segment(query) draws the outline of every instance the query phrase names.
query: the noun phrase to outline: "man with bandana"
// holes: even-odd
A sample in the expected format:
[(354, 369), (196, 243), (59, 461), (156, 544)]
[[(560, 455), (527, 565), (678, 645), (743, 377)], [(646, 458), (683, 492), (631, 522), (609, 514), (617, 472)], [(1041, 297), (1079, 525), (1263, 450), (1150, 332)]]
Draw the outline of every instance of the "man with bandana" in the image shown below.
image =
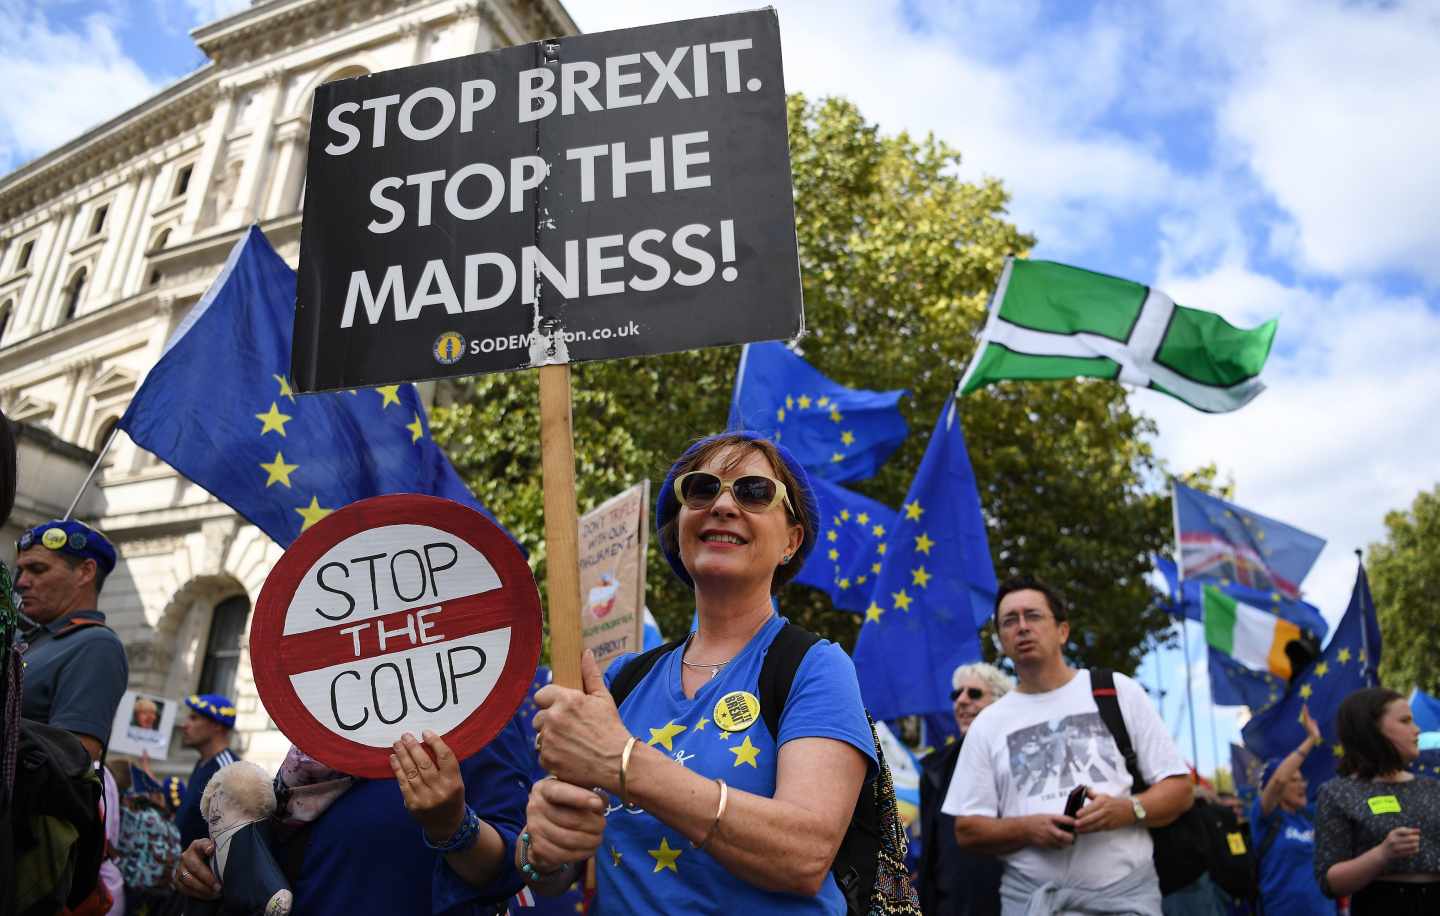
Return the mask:
[(128, 682), (128, 664), (121, 639), (105, 625), (105, 615), (96, 609), (99, 592), (116, 563), (116, 550), (104, 536), (78, 521), (46, 521), (24, 532), (18, 542), (16, 590), (21, 596), (21, 613), (34, 625), (26, 629), (21, 716), (73, 732), (98, 762), (110, 737), (111, 725)]

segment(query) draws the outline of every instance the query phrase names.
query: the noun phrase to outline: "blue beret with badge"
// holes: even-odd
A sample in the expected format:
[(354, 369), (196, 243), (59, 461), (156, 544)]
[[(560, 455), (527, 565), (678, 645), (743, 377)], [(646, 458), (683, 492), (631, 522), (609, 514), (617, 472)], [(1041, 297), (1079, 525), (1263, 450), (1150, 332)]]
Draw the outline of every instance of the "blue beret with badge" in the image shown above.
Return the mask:
[(37, 525), (23, 532), (17, 542), (18, 551), (24, 551), (36, 546), (42, 546), (54, 552), (65, 554), (80, 559), (92, 559), (107, 576), (116, 566), (117, 553), (110, 541), (101, 534), (83, 523), (73, 520), (52, 520)]
[(184, 702), (187, 707), (227, 728), (234, 728), (236, 709), (233, 701), (226, 697), (216, 694), (190, 695)]

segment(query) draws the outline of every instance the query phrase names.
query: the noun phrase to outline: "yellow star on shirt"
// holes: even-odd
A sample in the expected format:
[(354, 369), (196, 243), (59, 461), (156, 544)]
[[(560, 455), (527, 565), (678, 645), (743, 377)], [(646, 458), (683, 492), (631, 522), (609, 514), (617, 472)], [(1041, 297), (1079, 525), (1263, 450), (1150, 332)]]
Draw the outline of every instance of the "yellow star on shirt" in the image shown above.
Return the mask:
[(293, 391), (287, 378), (282, 375), (275, 374), (271, 376), (279, 383), (279, 396), (283, 396), (294, 402), (295, 400)]
[(667, 751), (673, 751), (672, 739), (686, 730), (687, 726), (679, 725), (672, 720), (662, 728), (658, 729), (650, 728), (651, 738), (647, 743), (650, 747), (661, 743)]
[(743, 763), (758, 769), (756, 760), (761, 749), (753, 744), (747, 734), (742, 745), (737, 748), (729, 748), (730, 752), (736, 755), (736, 759), (733, 765), (737, 767)]
[(277, 451), (274, 461), (270, 463), (259, 463), (260, 467), (268, 472), (268, 477), (266, 483), (267, 488), (278, 482), (289, 488), (291, 486), (289, 478), (290, 474), (298, 468), (298, 464), (287, 464), (281, 452)]
[(891, 594), (896, 607), (908, 613), (910, 604), (914, 600), (903, 590)]
[(802, 409), (808, 409), (811, 404), (811, 398), (807, 395), (801, 395), (798, 400), (798, 406)]
[(1315, 667), (1314, 673), (1318, 677), (1323, 677), (1328, 671), (1328, 663), (1322, 660)]
[(614, 846), (611, 846), (609, 851), (612, 859), (612, 866), (618, 867), (623, 856)]
[(1351, 658), (1351, 651), (1347, 648), (1341, 648), (1336, 659), (1343, 664), (1348, 662)]
[(271, 408), (268, 412), (254, 415), (256, 418), (262, 421), (261, 435), (271, 431), (277, 431), (283, 438), (286, 434), (284, 424), (292, 419), (291, 416), (280, 413), (276, 402), (272, 402)]
[(1313, 693), (1313, 690), (1310, 684), (1303, 684), (1299, 690), (1299, 694), (1303, 699), (1307, 699), (1311, 697)]
[(912, 570), (912, 583), (922, 588), (927, 587), (929, 579), (934, 577), (922, 566)]
[(907, 520), (919, 520), (924, 511), (917, 500), (904, 506)]
[(418, 413), (414, 413), (414, 422), (406, 425), (406, 428), (412, 432), (412, 444), (420, 439), (423, 435), (423, 425)]
[(717, 738), (723, 741), (727, 741), (731, 738), (731, 733), (722, 729), (717, 731)]
[(650, 855), (656, 859), (654, 874), (666, 868), (678, 874), (678, 868), (675, 862), (684, 849), (673, 849), (668, 846), (668, 838), (662, 837), (659, 849), (646, 850)]
[(399, 405), (400, 401), (398, 394), (399, 385), (390, 385), (386, 386), (377, 386), (374, 390), (382, 396), (382, 409), (392, 403)]
[(842, 444), (847, 447), (853, 445), (855, 438), (852, 431), (843, 431), (841, 437)]
[(706, 724), (708, 724), (711, 720), (705, 717), (701, 717), (697, 722), (693, 730), (697, 731), (703, 730)]
[(878, 623), (885, 610), (872, 600), (865, 612), (865, 618), (867, 622), (873, 621)]
[(927, 534), (923, 532), (920, 536), (915, 537), (915, 548), (916, 552), (929, 555), (931, 548), (936, 544), (933, 540), (929, 539)]
[(302, 526), (302, 532), (330, 514), (333, 510), (319, 506), (317, 497), (313, 496), (311, 502), (307, 507), (294, 509), (297, 513), (301, 515), (304, 520)]

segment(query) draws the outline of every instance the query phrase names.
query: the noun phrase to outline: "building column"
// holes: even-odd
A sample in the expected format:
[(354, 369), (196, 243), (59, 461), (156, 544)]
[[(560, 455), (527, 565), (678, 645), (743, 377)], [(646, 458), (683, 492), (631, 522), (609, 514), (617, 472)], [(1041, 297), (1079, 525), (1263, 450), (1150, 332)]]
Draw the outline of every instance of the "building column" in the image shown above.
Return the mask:
[(271, 172), (270, 188), (266, 204), (259, 214), (262, 219), (286, 216), (299, 210), (298, 193), (304, 178), (305, 156), (308, 140), (308, 119), (302, 116), (287, 122), (275, 131), (275, 141), (278, 147), (278, 157), (275, 168)]
[(257, 103), (256, 122), (246, 147), (244, 164), (234, 196), (226, 213), (218, 215), (217, 226), (247, 225), (256, 219), (259, 213), (259, 192), (260, 180), (272, 158), (270, 146), (276, 119), (283, 101), (285, 80), (283, 72), (267, 73)]
[(150, 229), (149, 213), (161, 165), (154, 162), (147, 162), (143, 165), (140, 187), (136, 196), (132, 221), (121, 262), (122, 271), (116, 279), (114, 292), (117, 298), (122, 298), (139, 289), (143, 282), (144, 272), (144, 254), (147, 249), (147, 239)]
[(69, 246), (69, 239), (78, 209), (73, 205), (67, 205), (62, 209), (58, 228), (42, 266), (42, 271), (35, 284), (31, 296), (31, 312), (28, 324), (30, 333), (38, 333), (47, 327), (53, 304), (52, 290)]
[(116, 291), (125, 272), (126, 265), (121, 256), (128, 243), (138, 190), (142, 180), (134, 170), (130, 170), (110, 206), (108, 238), (96, 260), (92, 288), (103, 302), (107, 303), (116, 299)]
[(180, 223), (172, 234), (172, 240), (177, 243), (189, 240), (195, 234), (195, 228), (202, 211), (219, 160), (223, 152), (225, 137), (229, 129), (236, 91), (233, 86), (224, 86), (219, 89), (215, 107), (199, 158), (195, 162), (187, 192), (187, 198)]

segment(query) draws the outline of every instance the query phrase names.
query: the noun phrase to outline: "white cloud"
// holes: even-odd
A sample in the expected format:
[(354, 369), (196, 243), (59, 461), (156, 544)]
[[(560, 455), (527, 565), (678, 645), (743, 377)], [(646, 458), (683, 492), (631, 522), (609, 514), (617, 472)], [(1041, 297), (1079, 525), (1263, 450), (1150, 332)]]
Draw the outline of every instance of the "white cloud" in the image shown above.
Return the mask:
[(184, 4), (193, 12), (196, 26), (207, 24), (240, 11), (251, 5), (250, 0), (184, 0)]
[(159, 87), (121, 50), (111, 19), (99, 14), (86, 17), (75, 32), (53, 28), (40, 13), (0, 5), (0, 84), (7, 88), (0, 96), (0, 172), (7, 172), (42, 153), (55, 148), (153, 94)]

